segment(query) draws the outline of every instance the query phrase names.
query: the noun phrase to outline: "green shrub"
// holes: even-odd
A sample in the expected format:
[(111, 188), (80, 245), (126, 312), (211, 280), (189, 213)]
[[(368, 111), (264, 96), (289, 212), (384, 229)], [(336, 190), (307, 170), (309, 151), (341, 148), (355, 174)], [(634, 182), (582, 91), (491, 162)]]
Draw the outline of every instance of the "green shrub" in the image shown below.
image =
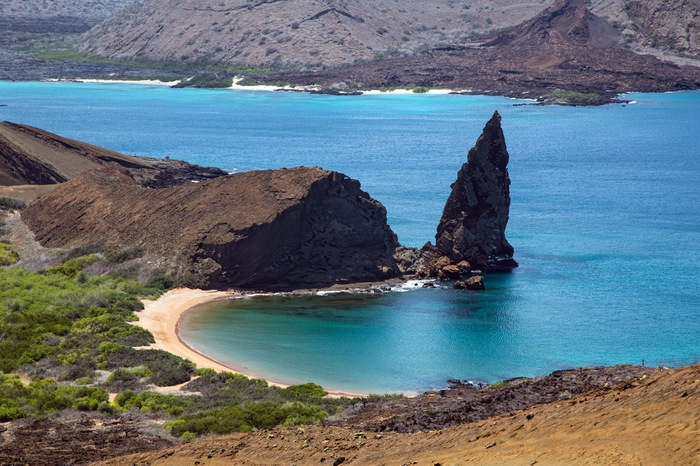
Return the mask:
[(7, 196), (0, 196), (0, 210), (20, 210), (26, 207), (26, 203), (20, 199), (14, 198)]
[(596, 101), (601, 97), (597, 94), (593, 93), (585, 93), (570, 91), (559, 90), (552, 93), (551, 97), (559, 101), (571, 104), (588, 104)]
[(76, 276), (76, 274), (84, 268), (99, 260), (101, 258), (96, 254), (90, 254), (92, 255), (78, 257), (67, 260), (63, 265), (50, 268), (45, 271), (46, 274), (62, 274), (72, 278)]
[(186, 382), (190, 380), (195, 371), (195, 365), (189, 361), (162, 350), (149, 349), (139, 350), (124, 346), (120, 346), (106, 356), (105, 360), (107, 368), (126, 367), (131, 367), (144, 365), (153, 373), (146, 381), (157, 386), (171, 386)]
[(197, 435), (214, 434), (220, 435), (235, 432), (247, 432), (257, 429), (268, 429), (280, 425), (296, 425), (323, 422), (328, 414), (317, 406), (307, 406), (301, 403), (290, 403), (280, 406), (270, 402), (248, 404), (244, 406), (228, 406), (195, 414), (185, 415), (175, 421), (165, 425), (175, 436), (182, 436), (186, 431)]
[(158, 290), (163, 292), (171, 289), (176, 286), (176, 281), (170, 275), (164, 274), (158, 274), (150, 279), (146, 284), (147, 288)]
[(329, 393), (320, 386), (313, 383), (307, 383), (300, 385), (292, 385), (282, 390), (286, 396), (290, 399), (302, 401), (307, 401), (322, 398)]
[(128, 247), (114, 253), (106, 255), (106, 260), (110, 263), (114, 264), (118, 264), (137, 258), (141, 256), (145, 250), (145, 246), (131, 246), (133, 247)]
[(412, 92), (415, 93), (426, 93), (430, 90), (428, 88), (421, 86), (418, 86), (414, 87)]
[(182, 415), (186, 408), (190, 408), (195, 404), (189, 398), (171, 395), (167, 395), (151, 392), (144, 392), (136, 393), (131, 390), (127, 390), (116, 397), (114, 401), (114, 405), (124, 410), (137, 409), (145, 413), (162, 411), (174, 416)]
[(13, 264), (17, 262), (20, 257), (18, 252), (13, 249), (9, 244), (5, 243), (0, 243), (0, 266), (8, 266)]

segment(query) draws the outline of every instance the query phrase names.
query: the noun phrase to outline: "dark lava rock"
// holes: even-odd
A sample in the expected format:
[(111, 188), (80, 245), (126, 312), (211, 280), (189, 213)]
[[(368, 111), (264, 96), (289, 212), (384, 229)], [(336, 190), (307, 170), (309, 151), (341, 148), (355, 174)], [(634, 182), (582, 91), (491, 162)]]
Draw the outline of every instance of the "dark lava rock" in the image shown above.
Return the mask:
[(660, 369), (626, 365), (608, 367), (594, 367), (557, 371), (548, 376), (533, 379), (517, 378), (493, 385), (484, 387), (470, 383), (462, 383), (458, 380), (448, 380), (451, 388), (437, 392), (428, 392), (416, 397), (365, 404), (350, 416), (334, 421), (326, 421), (326, 425), (337, 425), (365, 431), (407, 433), (441, 429), (457, 425), (480, 421), (495, 416), (514, 412), (539, 404), (562, 400), (562, 394), (577, 395), (635, 380), (656, 373)]
[(240, 173), (166, 189), (151, 189), (139, 185), (126, 170), (114, 168), (96, 169), (78, 176), (38, 199), (23, 211), (22, 217), (42, 245), (50, 247), (73, 247), (104, 240), (106, 254), (136, 245), (145, 245), (144, 258), (175, 274), (184, 275), (192, 274), (206, 278), (212, 287), (231, 286), (264, 289), (288, 289), (324, 286), (340, 283), (382, 280), (400, 275), (393, 254), (398, 245), (396, 236), (386, 223), (386, 209), (361, 189), (359, 182), (339, 173), (316, 168), (299, 167), (292, 169), (269, 170)]
[(454, 289), (466, 289), (466, 283), (463, 281), (455, 281), (454, 285), (453, 286)]
[(437, 230), (436, 245), (442, 254), (450, 258), (452, 262), (468, 261), (473, 266), (490, 270), (516, 267), (517, 263), (512, 259), (513, 249), (504, 236), (508, 220), (510, 203), (509, 187), (510, 183), (507, 167), (509, 156), (501, 126), (501, 117), (496, 111), (485, 127), (475, 146), (468, 153), (467, 161), (458, 173), (457, 181), (451, 185), (452, 191), (447, 201)]

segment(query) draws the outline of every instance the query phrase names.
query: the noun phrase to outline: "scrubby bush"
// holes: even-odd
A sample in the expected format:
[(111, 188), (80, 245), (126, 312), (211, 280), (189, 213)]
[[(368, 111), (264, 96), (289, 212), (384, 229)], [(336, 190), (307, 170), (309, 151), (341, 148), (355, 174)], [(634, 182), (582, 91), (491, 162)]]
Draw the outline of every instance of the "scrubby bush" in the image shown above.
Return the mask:
[(310, 401), (322, 398), (329, 393), (320, 386), (313, 383), (307, 383), (300, 385), (293, 385), (283, 389), (284, 396), (290, 399), (302, 401)]
[(91, 254), (88, 256), (81, 256), (67, 260), (63, 265), (50, 268), (45, 271), (46, 274), (62, 274), (71, 277), (75, 277), (77, 273), (87, 266), (99, 260), (101, 258), (96, 254)]
[(0, 266), (8, 266), (13, 264), (17, 262), (20, 257), (18, 252), (13, 249), (9, 244), (5, 243), (0, 243)]
[(150, 392), (144, 392), (136, 393), (132, 390), (128, 390), (115, 397), (114, 404), (118, 407), (125, 410), (133, 409), (137, 409), (144, 413), (153, 412), (166, 412), (171, 415), (176, 416), (181, 415), (188, 409), (194, 407), (194, 402), (187, 397), (168, 395)]
[(20, 210), (26, 207), (26, 203), (20, 199), (15, 198), (7, 196), (0, 196), (0, 210)]
[(171, 429), (173, 435), (182, 436), (186, 431), (197, 435), (212, 434), (225, 434), (233, 432), (247, 432), (257, 429), (268, 429), (282, 424), (289, 425), (311, 424), (323, 422), (328, 414), (317, 406), (307, 406), (301, 403), (290, 403), (280, 406), (270, 402), (262, 402), (258, 403), (252, 403), (242, 406), (229, 406), (199, 413), (181, 416), (177, 421), (167, 423), (166, 427)]
[(186, 382), (190, 380), (195, 371), (195, 365), (189, 361), (162, 350), (147, 349), (141, 350), (136, 350), (130, 347), (121, 346), (117, 347), (103, 347), (101, 352), (105, 358), (105, 368), (130, 367), (144, 365), (153, 373), (146, 381), (157, 386), (171, 386)]
[(176, 286), (176, 282), (174, 278), (167, 274), (159, 274), (154, 276), (146, 283), (146, 287), (152, 289), (163, 291), (163, 292), (171, 289)]
[(60, 385), (53, 379), (42, 379), (34, 381), (25, 386), (16, 375), (8, 375), (0, 373), (0, 423), (29, 416), (37, 416), (44, 415), (70, 408), (84, 411), (97, 410), (101, 403), (107, 403), (109, 398), (107, 393), (99, 388), (82, 386)]
[(145, 250), (145, 247), (139, 245), (125, 248), (113, 253), (107, 255), (106, 260), (110, 263), (115, 264), (119, 264), (127, 261), (132, 260), (141, 256)]

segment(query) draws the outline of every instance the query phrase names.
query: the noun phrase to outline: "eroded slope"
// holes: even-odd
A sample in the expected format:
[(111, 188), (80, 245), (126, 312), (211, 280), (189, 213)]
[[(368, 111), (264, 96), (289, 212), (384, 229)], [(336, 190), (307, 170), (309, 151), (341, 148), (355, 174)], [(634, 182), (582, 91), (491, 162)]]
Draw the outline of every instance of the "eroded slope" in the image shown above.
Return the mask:
[(337, 283), (377, 280), (397, 276), (398, 270), (392, 255), (398, 244), (396, 237), (387, 224), (385, 208), (361, 190), (358, 182), (338, 173), (315, 168), (294, 168), (241, 173), (171, 188), (153, 189), (140, 186), (122, 169), (98, 169), (83, 174), (38, 199), (22, 212), (22, 217), (42, 245), (50, 247), (70, 247), (103, 241), (107, 252), (138, 245), (145, 247), (147, 256), (158, 265), (177, 275), (193, 274), (207, 278), (211, 286), (234, 286), (277, 289), (325, 286)]

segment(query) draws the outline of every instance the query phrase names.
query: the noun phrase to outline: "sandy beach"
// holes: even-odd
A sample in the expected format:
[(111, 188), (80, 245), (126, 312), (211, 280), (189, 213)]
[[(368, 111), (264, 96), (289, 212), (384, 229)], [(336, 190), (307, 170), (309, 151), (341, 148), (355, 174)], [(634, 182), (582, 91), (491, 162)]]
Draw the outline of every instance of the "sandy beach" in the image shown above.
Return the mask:
[[(163, 350), (190, 360), (199, 368), (209, 368), (219, 371), (225, 371), (237, 373), (242, 373), (218, 362), (194, 350), (181, 340), (178, 335), (178, 324), (182, 315), (194, 306), (215, 300), (239, 296), (241, 294), (233, 291), (208, 291), (196, 289), (179, 288), (169, 291), (156, 300), (142, 300), (146, 308), (138, 313), (139, 321), (133, 323), (152, 332), (156, 342), (148, 347)], [(272, 385), (286, 387), (286, 385), (268, 381)], [(242, 374), (251, 377), (251, 374)]]
[[(149, 331), (154, 335), (155, 342), (146, 348), (160, 349), (190, 360), (199, 368), (209, 368), (219, 371), (226, 371), (245, 375), (252, 378), (258, 378), (253, 375), (239, 371), (223, 364), (193, 349), (180, 339), (178, 335), (178, 329), (179, 321), (183, 314), (198, 305), (217, 300), (243, 296), (244, 293), (234, 290), (226, 291), (180, 288), (169, 291), (156, 300), (143, 299), (144, 309), (137, 313), (139, 320), (133, 323)], [(353, 286), (345, 285), (337, 285), (321, 291), (315, 289), (314, 292), (330, 293), (344, 291), (351, 289), (360, 289), (383, 285), (396, 285), (396, 280), (388, 280), (380, 283), (360, 283)], [(328, 397), (361, 397), (367, 394), (329, 391)], [(284, 388), (290, 385), (266, 379), (268, 384)], [(408, 286), (415, 285), (411, 282)]]
[[(237, 83), (244, 79), (236, 75), (233, 80), (233, 84), (225, 89), (251, 91), (270, 91), (270, 92), (283, 90), (304, 92), (308, 91), (319, 90), (320, 86), (302, 86), (294, 87), (286, 86), (282, 87), (273, 85), (262, 84), (256, 85), (241, 85)], [(73, 81), (88, 83), (121, 84), (158, 85), (171, 87), (181, 81), (175, 81), (167, 82), (155, 80), (138, 80), (94, 79), (77, 79)], [(363, 95), (381, 95), (404, 94), (413, 94), (413, 89), (398, 89), (382, 91), (375, 89), (370, 90), (365, 90), (361, 91)], [(429, 89), (424, 93), (431, 94), (449, 94), (454, 91), (451, 89)], [(55, 79), (47, 80), (48, 81), (60, 81)]]

